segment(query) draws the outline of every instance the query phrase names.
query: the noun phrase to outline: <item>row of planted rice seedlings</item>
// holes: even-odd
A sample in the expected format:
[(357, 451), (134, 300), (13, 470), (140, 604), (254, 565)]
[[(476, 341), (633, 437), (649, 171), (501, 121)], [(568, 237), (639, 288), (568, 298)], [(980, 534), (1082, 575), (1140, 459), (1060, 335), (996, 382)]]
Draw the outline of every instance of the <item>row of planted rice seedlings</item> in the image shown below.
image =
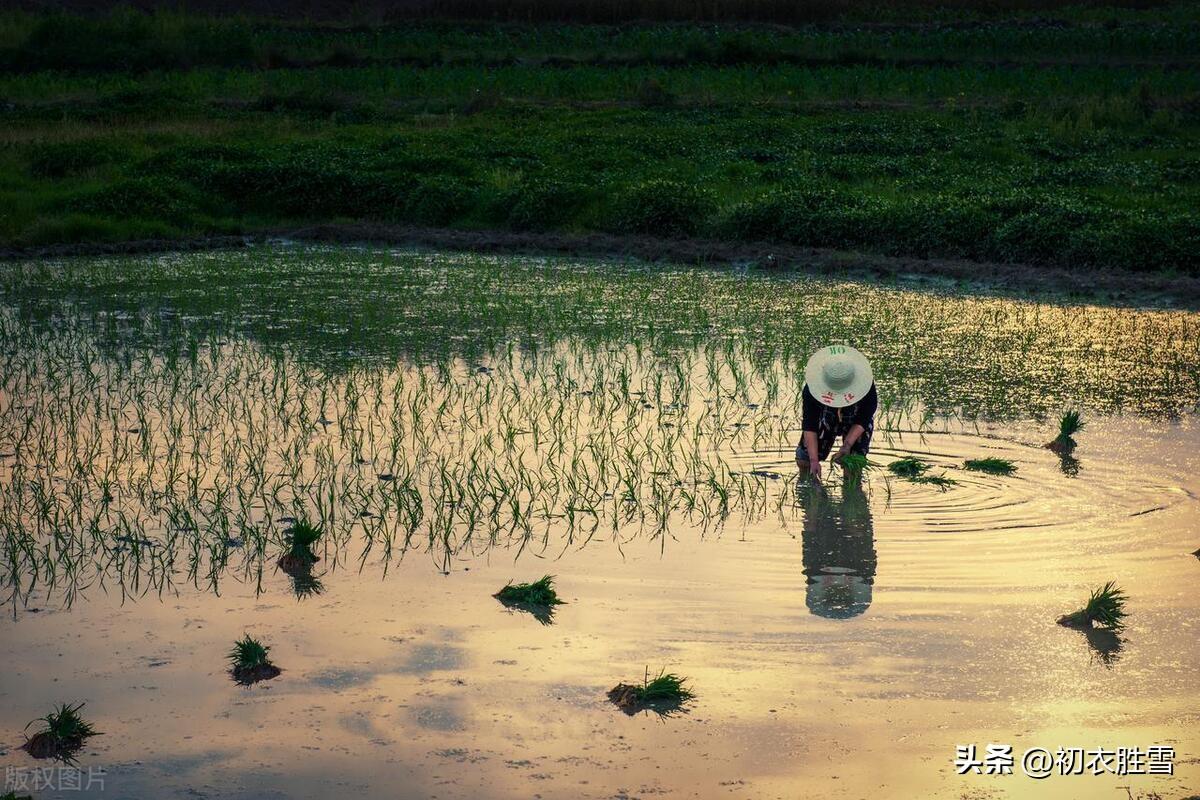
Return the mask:
[(726, 339), (700, 349), (613, 348), (571, 340), (540, 349), (505, 343), (480, 364), (454, 360), (353, 369), (335, 375), (282, 352), (216, 336), (186, 339), (168, 353), (133, 342), (115, 352), (98, 347), (86, 324), (66, 317), (63, 325), (31, 334), (7, 314), (0, 324), (15, 333), (2, 384), (8, 404), (0, 431), (6, 476), (0, 499), (9, 587), (21, 597), (43, 583), (69, 596), (94, 584), (115, 581), (127, 592), (165, 591), (181, 581), (214, 586), (224, 574), (261, 582), (265, 553), (280, 542), (280, 523), (310, 514), (330, 535), (323, 540), (335, 565), (351, 541), (362, 542), (360, 561), (424, 550), (444, 569), (453, 558), (498, 545), (545, 549), (603, 535), (619, 539), (639, 531), (663, 532), (674, 517), (705, 527), (722, 524), (731, 514), (762, 515), (769, 498), (762, 481), (730, 468), (725, 455), (735, 449), (785, 447), (798, 415), (798, 369), (778, 359), (756, 365), (743, 346)]

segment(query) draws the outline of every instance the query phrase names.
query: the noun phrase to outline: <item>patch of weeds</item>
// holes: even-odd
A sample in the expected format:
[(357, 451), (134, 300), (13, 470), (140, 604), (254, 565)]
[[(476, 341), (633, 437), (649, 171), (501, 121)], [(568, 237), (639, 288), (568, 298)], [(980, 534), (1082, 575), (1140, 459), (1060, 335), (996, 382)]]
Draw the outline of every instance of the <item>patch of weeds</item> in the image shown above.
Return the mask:
[(981, 459), (972, 459), (964, 461), (964, 467), (968, 470), (983, 472), (996, 475), (1012, 475), (1016, 470), (1016, 465), (1010, 460), (999, 458), (990, 457)]
[(248, 685), (277, 677), (282, 671), (269, 660), (268, 654), (270, 648), (244, 633), (244, 638), (235, 642), (228, 655), (231, 665), (230, 673), (239, 684)]
[(566, 603), (558, 597), (553, 585), (553, 576), (547, 575), (537, 581), (530, 583), (513, 584), (511, 581), (493, 596), (508, 608), (526, 611), (531, 614), (542, 624), (550, 624), (553, 620), (554, 607)]
[(681, 709), (683, 704), (695, 698), (695, 694), (686, 686), (686, 678), (662, 671), (653, 679), (649, 679), (648, 667), (641, 685), (620, 683), (608, 692), (608, 699), (630, 716), (644, 710), (652, 711), (662, 716), (667, 716)]
[(74, 706), (61, 703), (55, 711), (30, 722), (26, 728), (39, 722), (44, 723), (44, 728), (28, 738), (23, 747), (33, 758), (53, 758), (65, 761), (70, 761), (86, 739), (100, 734), (78, 714), (84, 705), (82, 702)]
[(1119, 632), (1124, 626), (1124, 619), (1127, 615), (1126, 608), (1127, 597), (1123, 590), (1119, 589), (1114, 581), (1110, 581), (1092, 592), (1086, 605), (1078, 611), (1063, 616), (1058, 619), (1058, 624), (1074, 628), (1086, 630), (1098, 627)]

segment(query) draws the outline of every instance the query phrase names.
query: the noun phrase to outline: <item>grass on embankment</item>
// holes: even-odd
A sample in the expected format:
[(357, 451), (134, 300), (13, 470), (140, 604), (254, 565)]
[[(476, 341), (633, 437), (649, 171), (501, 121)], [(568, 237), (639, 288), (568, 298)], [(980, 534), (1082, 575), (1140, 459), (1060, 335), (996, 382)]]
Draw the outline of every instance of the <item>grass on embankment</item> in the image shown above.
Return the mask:
[[(0, 95), (7, 100), (0, 167), (0, 246), (169, 238), (343, 221), (525, 231), (636, 234), (773, 242), (904, 256), (1200, 273), (1200, 159), (1196, 155), (1200, 70), (1113, 66), (1113, 61), (1193, 59), (1194, 25), (1151, 25), (1162, 10), (1108, 30), (1094, 25), (935, 28), (928, 42), (913, 34), (842, 29), (709, 31), (690, 26), (550, 27), (535, 37), (533, 28), (437, 25), (338, 33), (325, 28), (253, 26), (241, 21), (155, 17), (145, 30), (110, 29), (111, 48), (37, 50), (45, 65), (74, 66), (75, 72), (20, 71), (21, 61), (54, 29), (66, 42), (98, 37), (96, 23), (0, 16)], [(1042, 67), (971, 63), (990, 34), (1015, 63), (1069, 51), (1084, 64)], [(205, 24), (231, 55), (195, 53), (183, 34)], [(133, 55), (145, 51), (178, 68), (145, 73)], [(788, 62), (797, 58), (831, 60), (819, 69)], [(376, 60), (401, 57), (412, 62), (390, 67)], [(83, 51), (95, 64), (68, 62)]]

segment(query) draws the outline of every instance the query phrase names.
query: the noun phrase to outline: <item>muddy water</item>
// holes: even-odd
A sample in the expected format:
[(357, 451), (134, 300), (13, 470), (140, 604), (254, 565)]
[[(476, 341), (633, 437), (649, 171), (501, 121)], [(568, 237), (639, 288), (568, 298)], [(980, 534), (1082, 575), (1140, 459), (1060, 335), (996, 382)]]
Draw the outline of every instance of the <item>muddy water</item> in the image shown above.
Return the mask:
[[(87, 701), (85, 712), (101, 732), (78, 756), (81, 769), (104, 769), (104, 791), (34, 791), (40, 796), (201, 797), (1068, 797), (1183, 796), (1200, 791), (1196, 580), (1200, 573), (1200, 418), (1138, 405), (1104, 359), (1066, 368), (1080, 383), (1113, 388), (1096, 406), (1134, 406), (1124, 415), (1092, 409), (1072, 462), (1043, 449), (1053, 424), (1021, 409), (1010, 418), (925, 413), (937, 398), (880, 384), (891, 406), (872, 453), (879, 463), (916, 453), (958, 484), (943, 492), (872, 472), (858, 485), (833, 472), (819, 489), (797, 480), (790, 450), (796, 427), (789, 390), (767, 391), (788, 369), (778, 358), (743, 383), (751, 398), (718, 413), (699, 349), (628, 362), (640, 417), (625, 439), (670, 482), (714, 474), (735, 500), (728, 514), (699, 512), (675, 495), (663, 521), (655, 515), (657, 483), (633, 484), (641, 514), (612, 527), (606, 505), (577, 486), (527, 535), (487, 530), (468, 538), (453, 517), (438, 547), (427, 534), (444, 491), (423, 467), (477, 450), (478, 430), (507, 417), (526, 426), (558, 410), (478, 401), (478, 381), (517, 382), (533, 397), (560, 385), (555, 374), (621, 376), (609, 357), (629, 343), (561, 341), (542, 368), (510, 367), (495, 355), (456, 360), (452, 380), (473, 387), (458, 398), (457, 427), (429, 439), (404, 426), (408, 453), (388, 454), (394, 415), (373, 410), (372, 393), (396, 397), (395, 378), (421, 368), (364, 346), (355, 363), (380, 381), (352, 383), (342, 371), (297, 366), (299, 344), (277, 352), (260, 333), (223, 329), (203, 360), (211, 383), (232, 381), (245, 406), (209, 386), (170, 393), (173, 376), (200, 378), (199, 368), (169, 364), (163, 341), (181, 334), (137, 325), (113, 347), (105, 320), (118, 313), (161, 321), (161, 309), (88, 309), (72, 296), (50, 326), (37, 317), (10, 317), (30, 332), (12, 348), (72, 374), (9, 361), (4, 438), (6, 557), (20, 533), (53, 551), (45, 508), (29, 500), (42, 474), (63, 520), (98, 507), (93, 483), (78, 503), (69, 491), (82, 458), (114, 464), (111, 521), (69, 553), (88, 557), (68, 581), (44, 561), (6, 558), (11, 614), (1, 623), (7, 660), (0, 688), (0, 762), (32, 781), (37, 762), (18, 749), (24, 724), (62, 701)], [(204, 463), (203, 487), (257, 484), (247, 464), (227, 464), (227, 452), (255, 463), (260, 438), (280, 442), (261, 467), (307, 502), (338, 486), (327, 523), (333, 543), (315, 569), (320, 592), (302, 592), (273, 562), (292, 497), (238, 501), (167, 482), (168, 440), (180, 427), (204, 446), (187, 448), (178, 471)], [(956, 775), (955, 746), (993, 743), (1028, 749), (1173, 746), (1175, 775), (1009, 775)], [(687, 675), (698, 697), (684, 714), (626, 716), (606, 701), (606, 689), (663, 667)], [(1130, 625), (1118, 639), (1086, 635), (1053, 624), (1109, 578), (1130, 593)], [(381, 519), (406, 513), (377, 477), (411, 475), (427, 509), (415, 536), (383, 558), (385, 538), (350, 510), (373, 508)], [(530, 579), (554, 573), (564, 600), (550, 626), (504, 608), (490, 596), (509, 579)], [(230, 680), (223, 655), (247, 630), (267, 643), (283, 675), (247, 689)], [(587, 469), (571, 472), (561, 451), (535, 455), (521, 449), (535, 474), (566, 478), (610, 469), (597, 486), (620, 499), (624, 466), (597, 444)], [(190, 541), (211, 542), (236, 538), (216, 586), (188, 577)], [(589, 394), (555, 418), (575, 442), (583, 425), (627, 421)], [(690, 363), (684, 392), (642, 409), (655, 372)], [(307, 379), (286, 397), (328, 394), (301, 414), (271, 391), (283, 375)], [(606, 525), (575, 531), (561, 509), (587, 497)], [(966, 472), (965, 458), (1011, 458), (1019, 470), (1008, 478)], [(176, 534), (163, 509), (196, 509), (196, 530)], [(1196, 316), (1151, 311), (1174, 330), (1195, 331)], [(931, 295), (904, 289), (887, 308), (929, 305)], [(1086, 344), (1099, 353), (1143, 346), (1099, 335)], [(45, 292), (6, 298), (19, 313), (45, 302)], [(203, 405), (219, 401), (229, 409), (222, 424), (209, 427)], [(103, 412), (76, 400), (86, 386), (106, 397)], [(972, 298), (964, 298), (953, 329), (968, 327)], [(137, 369), (120, 370), (124, 357), (154, 350)], [(987, 406), (997, 387), (966, 386)], [(36, 410), (38, 437), (17, 436)], [(30, 442), (58, 441), (54, 456)], [(174, 554), (129, 558), (139, 548)]]

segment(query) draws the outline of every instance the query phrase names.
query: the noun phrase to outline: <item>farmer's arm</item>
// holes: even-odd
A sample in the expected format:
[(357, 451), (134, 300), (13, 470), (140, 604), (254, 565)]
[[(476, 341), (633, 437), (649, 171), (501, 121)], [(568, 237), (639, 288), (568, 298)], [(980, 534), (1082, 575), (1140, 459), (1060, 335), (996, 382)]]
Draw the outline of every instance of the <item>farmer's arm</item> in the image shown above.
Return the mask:
[(867, 393), (854, 407), (854, 421), (850, 428), (843, 437), (843, 442), (834, 458), (837, 461), (851, 452), (854, 446), (864, 433), (866, 425), (870, 424), (877, 409), (878, 403), (877, 394), (874, 384)]
[(798, 466), (802, 467), (806, 466), (813, 477), (820, 478), (822, 470), (819, 455), (818, 430), (821, 413), (821, 407), (811, 393), (806, 385), (802, 393), (802, 430), (801, 445), (808, 456), (807, 466), (797, 458)]

